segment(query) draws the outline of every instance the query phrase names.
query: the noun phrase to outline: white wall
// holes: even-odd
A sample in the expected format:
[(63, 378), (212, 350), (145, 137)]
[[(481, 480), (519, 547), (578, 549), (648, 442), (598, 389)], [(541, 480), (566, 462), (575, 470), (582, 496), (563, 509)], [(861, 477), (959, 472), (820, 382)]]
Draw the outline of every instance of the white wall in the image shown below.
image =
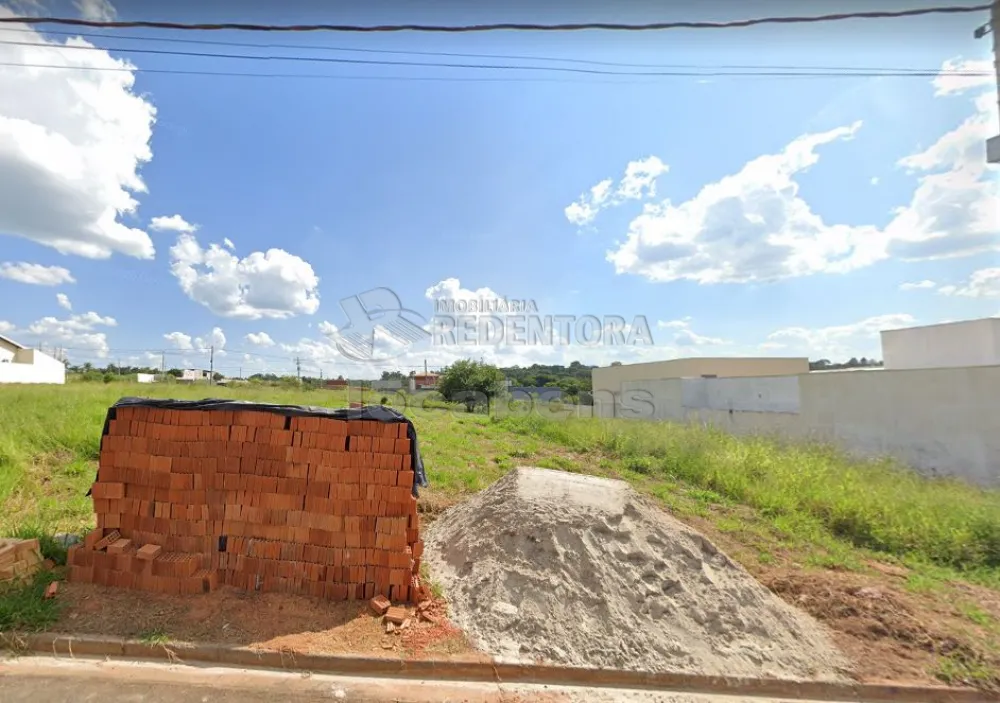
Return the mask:
[[(981, 485), (1000, 486), (1000, 365), (991, 366), (891, 371), (876, 370), (812, 373), (789, 377), (753, 379), (670, 379), (662, 381), (624, 383), (616, 403), (594, 401), (596, 414), (603, 417), (626, 417), (708, 423), (738, 434), (764, 432), (791, 438), (831, 442), (858, 456), (894, 456), (924, 474), (956, 476)], [(796, 387), (798, 392), (799, 411), (792, 411)], [(757, 403), (758, 410), (740, 410)]]
[(983, 319), (895, 330), (889, 330), (881, 332), (884, 367), (891, 370), (943, 368), (991, 365), (1000, 365), (1000, 318), (987, 318)]
[(0, 355), (0, 384), (17, 383), (46, 384), (65, 384), (65, 365), (56, 359), (37, 350), (25, 349), (17, 352), (10, 361), (3, 361), (4, 356)]
[(155, 374), (151, 374), (137, 373), (137, 383), (151, 384), (155, 382), (156, 378)]

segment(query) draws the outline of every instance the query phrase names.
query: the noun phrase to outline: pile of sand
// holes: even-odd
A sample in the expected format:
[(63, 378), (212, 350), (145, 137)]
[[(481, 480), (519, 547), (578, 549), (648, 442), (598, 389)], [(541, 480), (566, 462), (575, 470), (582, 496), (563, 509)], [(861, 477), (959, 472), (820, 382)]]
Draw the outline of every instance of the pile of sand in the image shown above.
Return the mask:
[(478, 647), (504, 660), (542, 660), (567, 665), (718, 675), (830, 680), (843, 678), (848, 666), (819, 624), (777, 598), (702, 536), (646, 502), (625, 483), (549, 470), (520, 468), (474, 498), (447, 511), (428, 530), (426, 557), (433, 576), (451, 603), (452, 617)]

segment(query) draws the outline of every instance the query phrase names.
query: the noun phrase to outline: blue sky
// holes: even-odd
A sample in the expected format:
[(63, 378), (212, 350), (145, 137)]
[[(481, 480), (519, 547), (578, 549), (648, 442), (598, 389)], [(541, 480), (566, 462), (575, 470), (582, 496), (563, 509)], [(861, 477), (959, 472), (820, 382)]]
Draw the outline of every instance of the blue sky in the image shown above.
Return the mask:
[[(470, 354), (507, 364), (632, 361), (688, 356), (740, 355), (879, 356), (878, 329), (994, 315), (999, 295), (996, 172), (986, 167), (983, 140), (998, 132), (994, 78), (947, 76), (948, 69), (989, 69), (990, 41), (971, 37), (985, 15), (956, 16), (711, 31), (348, 35), (89, 30), (119, 38), (67, 36), (67, 27), (6, 27), (1, 44), (0, 82), (0, 181), (0, 300), (0, 332), (26, 343), (65, 349), (71, 361), (155, 363), (167, 352), (167, 366), (204, 365), (209, 345), (224, 353), (215, 360), (224, 373), (289, 370), (298, 356), (305, 372), (373, 377), (383, 369), (441, 365)], [(343, 357), (336, 339), (348, 321), (338, 301), (377, 287), (390, 287), (405, 306), (430, 319), (433, 296), (532, 299), (541, 315), (645, 316), (655, 344), (625, 348), (604, 346), (402, 347), (382, 338), (381, 361), (368, 365)], [(479, 4), (378, 2), (357, 10), (320, 11), (314, 3), (156, 3), (85, 1), (9, 4), (1, 12), (187, 21), (417, 23), (719, 20), (806, 13), (788, 2), (624, 3)], [(447, 52), (681, 66), (708, 73), (718, 66), (797, 66), (944, 70), (938, 77), (611, 76), (547, 71), (356, 65), (129, 53), (129, 49), (655, 71), (518, 59), (427, 56), (412, 52)], [(852, 2), (851, 10), (896, 9), (936, 2)], [(844, 11), (844, 3), (815, 2), (807, 14)], [(250, 76), (180, 74), (176, 71), (259, 74)], [(194, 42), (255, 43), (256, 48)]]

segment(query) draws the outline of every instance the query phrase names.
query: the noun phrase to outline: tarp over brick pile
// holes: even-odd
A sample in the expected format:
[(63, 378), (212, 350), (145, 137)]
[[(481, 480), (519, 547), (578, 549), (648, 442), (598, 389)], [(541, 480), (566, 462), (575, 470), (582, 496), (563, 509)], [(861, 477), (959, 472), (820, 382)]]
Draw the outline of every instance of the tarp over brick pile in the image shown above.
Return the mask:
[(219, 400), (185, 401), (125, 398), (109, 409), (102, 438), (99, 471), (91, 490), (98, 526), (69, 554), (70, 580), (134, 589), (178, 594), (211, 591), (220, 582), (248, 590), (301, 593), (336, 600), (371, 598), (378, 593), (399, 602), (416, 599), (424, 593), (418, 577), (422, 548), (416, 504), (419, 486), (427, 485), (413, 424), (401, 414), (380, 405), (348, 410)]

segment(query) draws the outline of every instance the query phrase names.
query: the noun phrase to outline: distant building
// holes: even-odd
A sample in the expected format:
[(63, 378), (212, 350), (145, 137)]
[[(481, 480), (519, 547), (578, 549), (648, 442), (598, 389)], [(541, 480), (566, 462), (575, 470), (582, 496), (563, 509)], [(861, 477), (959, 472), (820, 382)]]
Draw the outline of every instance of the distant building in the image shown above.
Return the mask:
[(137, 373), (136, 379), (138, 383), (145, 384), (156, 383), (156, 374)]
[(189, 382), (206, 381), (211, 379), (211, 372), (203, 369), (183, 369), (181, 377), (177, 380), (184, 382)]
[(1000, 318), (993, 317), (881, 331), (881, 342), (885, 370), (1000, 366)]
[(440, 375), (435, 373), (427, 373), (425, 374), (417, 374), (411, 377), (412, 380), (411, 385), (412, 390), (432, 390), (437, 388), (440, 379)]
[(325, 382), (324, 387), (331, 390), (346, 389), (349, 385), (349, 381), (345, 379), (330, 379)]
[(26, 347), (7, 337), (0, 336), (0, 383), (64, 384), (66, 368), (63, 362), (39, 350)]

